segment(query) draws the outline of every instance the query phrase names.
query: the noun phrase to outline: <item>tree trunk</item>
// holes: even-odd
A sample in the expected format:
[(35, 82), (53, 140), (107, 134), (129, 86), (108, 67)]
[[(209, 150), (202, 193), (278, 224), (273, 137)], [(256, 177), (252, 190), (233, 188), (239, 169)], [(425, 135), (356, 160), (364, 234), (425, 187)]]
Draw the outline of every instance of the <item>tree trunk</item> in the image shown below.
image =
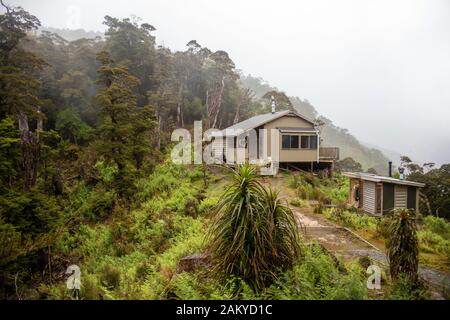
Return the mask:
[(24, 112), (20, 111), (18, 115), (18, 121), (21, 140), (22, 162), (22, 168), (24, 179), (23, 186), (25, 191), (28, 191), (36, 184), (37, 178), (38, 165), (40, 156), (40, 134), (43, 130), (43, 116), (38, 105), (37, 110), (37, 128), (35, 133), (32, 133), (29, 128), (28, 117)]
[(209, 98), (209, 90), (207, 90), (206, 93), (206, 109), (207, 113), (206, 111), (207, 116), (206, 121), (206, 128), (209, 129), (210, 127), (210, 115)]
[(158, 115), (158, 125), (157, 142), (157, 147), (159, 151), (161, 147), (161, 133), (162, 119), (160, 115)]
[(184, 87), (183, 84), (181, 84), (179, 90), (177, 98), (177, 122), (179, 127), (184, 127), (183, 115), (182, 110), (182, 99)]
[(158, 123), (156, 130), (156, 147), (159, 151), (160, 150), (161, 144), (161, 123), (160, 116), (159, 107), (160, 106), (156, 105), (155, 112), (155, 118), (157, 119)]
[(425, 204), (427, 208), (428, 214), (431, 215), (432, 215), (432, 211), (430, 203), (427, 196), (421, 192), (419, 194), (422, 199), (422, 200)]
[(51, 285), (52, 283), (52, 266), (51, 251), (51, 247), (52, 246), (48, 245), (48, 250), (47, 254), (48, 253), (47, 257), (48, 261), (49, 273), (49, 281)]
[(32, 155), (33, 154), (31, 146), (32, 145), (31, 138), (28, 121), (28, 116), (23, 112), (19, 112), (18, 117), (18, 122), (20, 134), (21, 142), (21, 153), (22, 159), (21, 163), (23, 174), (24, 184), (23, 186), (25, 191), (27, 191), (31, 188), (32, 184), (32, 167), (33, 162)]
[(233, 124), (235, 124), (239, 122), (240, 116), (240, 108), (242, 103), (242, 99), (241, 101), (240, 99), (236, 107), (236, 111), (235, 116), (233, 122)]
[(212, 128), (216, 128), (218, 116), (219, 116), (221, 109), (222, 99), (225, 83), (225, 76), (223, 76), (221, 82), (221, 84), (219, 94), (217, 98), (217, 107), (216, 107), (214, 120)]

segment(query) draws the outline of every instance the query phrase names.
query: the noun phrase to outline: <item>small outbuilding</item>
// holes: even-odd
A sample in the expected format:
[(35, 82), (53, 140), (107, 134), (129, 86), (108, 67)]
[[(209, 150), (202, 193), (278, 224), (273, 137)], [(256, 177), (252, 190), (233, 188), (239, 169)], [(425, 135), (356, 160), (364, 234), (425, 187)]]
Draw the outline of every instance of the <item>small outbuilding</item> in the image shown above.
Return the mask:
[(349, 177), (350, 181), (349, 204), (370, 214), (378, 215), (382, 215), (389, 212), (394, 209), (401, 208), (406, 208), (419, 211), (419, 195), (420, 189), (426, 184), (406, 180), (366, 173), (357, 173), (347, 172), (342, 175)]

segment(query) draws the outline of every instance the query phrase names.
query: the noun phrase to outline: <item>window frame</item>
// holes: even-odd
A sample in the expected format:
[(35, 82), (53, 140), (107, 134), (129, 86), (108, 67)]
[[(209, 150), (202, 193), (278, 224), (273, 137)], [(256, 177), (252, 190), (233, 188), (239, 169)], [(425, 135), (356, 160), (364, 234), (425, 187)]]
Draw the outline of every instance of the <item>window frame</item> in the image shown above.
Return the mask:
[[(305, 135), (297, 134), (299, 135), (286, 134), (282, 134), (281, 143), (281, 149), (284, 150), (317, 150), (318, 148), (318, 135)], [(297, 147), (292, 147), (293, 142), (292, 137), (297, 137), (298, 141)], [(307, 137), (308, 144), (307, 142), (307, 147), (305, 148), (302, 147), (302, 140)], [(289, 137), (289, 147), (285, 147), (284, 144), (285, 140), (284, 142), (285, 137)], [(316, 140), (316, 144), (315, 142), (316, 147), (314, 148), (311, 147), (313, 143), (310, 141), (314, 141), (315, 138)]]

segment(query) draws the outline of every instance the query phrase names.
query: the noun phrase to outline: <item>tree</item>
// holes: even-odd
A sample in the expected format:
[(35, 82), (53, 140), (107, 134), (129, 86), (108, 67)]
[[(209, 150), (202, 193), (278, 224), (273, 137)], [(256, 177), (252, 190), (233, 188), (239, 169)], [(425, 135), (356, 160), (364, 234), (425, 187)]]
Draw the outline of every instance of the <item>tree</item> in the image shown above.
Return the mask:
[(141, 107), (149, 103), (147, 94), (149, 90), (155, 89), (156, 85), (152, 77), (154, 71), (156, 55), (155, 54), (155, 39), (150, 33), (157, 29), (147, 23), (139, 24), (139, 18), (128, 19), (128, 18), (120, 20), (109, 16), (105, 16), (104, 24), (109, 28), (105, 33), (106, 39), (106, 49), (115, 61), (128, 68), (130, 74), (139, 79), (139, 83), (133, 89), (137, 94), (137, 106)]
[(430, 166), (425, 167), (411, 172), (407, 175), (407, 179), (413, 181), (424, 183), (425, 187), (421, 189), (420, 195), (421, 193), (420, 211), (428, 214), (448, 218), (450, 218), (450, 164), (445, 164), (438, 168), (433, 168), (426, 171), (425, 168), (429, 168)]
[(409, 282), (414, 283), (418, 281), (418, 259), (419, 251), (417, 235), (417, 229), (415, 221), (415, 215), (414, 211), (406, 209), (394, 209), (392, 220), (388, 230), (388, 238), (386, 243), (388, 251), (388, 256), (390, 267), (390, 272), (392, 279), (397, 280), (404, 276)]
[(20, 135), (16, 127), (15, 122), (13, 118), (8, 117), (1, 120), (0, 123), (0, 179), (2, 188), (7, 186), (11, 188), (14, 180), (16, 179), (19, 163), (20, 165)]
[(99, 75), (98, 84), (103, 85), (96, 95), (96, 99), (100, 109), (100, 121), (97, 130), (100, 139), (99, 148), (100, 154), (117, 165), (119, 171), (124, 170), (127, 160), (127, 156), (128, 142), (131, 136), (132, 131), (131, 122), (133, 113), (136, 106), (136, 98), (132, 91), (133, 88), (138, 85), (139, 81), (136, 77), (130, 75), (126, 67), (119, 65), (115, 65), (107, 52), (103, 51), (98, 54), (98, 60), (102, 63), (98, 71)]
[(406, 168), (408, 173), (410, 174), (413, 173), (422, 173), (424, 172), (423, 168), (419, 165), (415, 163), (407, 156), (401, 156), (400, 159), (400, 166)]
[(337, 162), (336, 165), (336, 170), (343, 172), (347, 171), (348, 172), (362, 172), (362, 165), (358, 162), (353, 159), (354, 158), (348, 157), (344, 159)]
[(73, 143), (78, 144), (79, 142), (86, 141), (88, 137), (89, 132), (91, 128), (87, 124), (82, 121), (77, 109), (68, 107), (64, 109), (59, 112), (56, 119), (55, 128), (61, 135), (62, 138), (70, 141)]
[(263, 100), (264, 99), (271, 101), (273, 96), (275, 103), (278, 109), (278, 110), (275, 111), (287, 110), (286, 109), (290, 110), (294, 110), (293, 106), (288, 96), (283, 92), (273, 90), (268, 92), (263, 96)]
[(135, 112), (132, 118), (132, 133), (130, 141), (130, 149), (131, 153), (134, 163), (135, 169), (140, 170), (142, 168), (145, 157), (149, 154), (152, 131), (156, 124), (154, 113), (154, 108), (150, 106), (145, 106)]
[(236, 104), (235, 115), (233, 120), (233, 124), (239, 123), (243, 112), (242, 111), (242, 107), (249, 107), (255, 96), (254, 92), (249, 89), (244, 89), (240, 87), (238, 87), (236, 91), (235, 89), (236, 95)]
[[(33, 75), (36, 70), (40, 70), (47, 64), (34, 54), (23, 49), (21, 43), (29, 31), (36, 30), (40, 25), (39, 19), (19, 7), (15, 8), (9, 7), (0, 0), (0, 4), (7, 10), (5, 14), (0, 15), (0, 41), (2, 45), (0, 49), (0, 115), (12, 115), (16, 118), (20, 132), (23, 180), (23, 186), (26, 191), (32, 188), (36, 183), (38, 168), (40, 148), (40, 134), (43, 130), (44, 114), (40, 111), (43, 103), (37, 95), (41, 83)], [(30, 129), (30, 118), (36, 121), (36, 128), (34, 132)]]
[(131, 163), (136, 169), (140, 169), (143, 160), (145, 156), (151, 149), (150, 145), (149, 132), (152, 128), (154, 124), (152, 113), (152, 109), (148, 106), (140, 109), (136, 108), (136, 97), (132, 91), (135, 86), (139, 84), (139, 80), (135, 77), (129, 74), (128, 69), (121, 65), (116, 65), (110, 57), (108, 53), (103, 51), (98, 54), (98, 58), (101, 63), (98, 82), (103, 87), (97, 92), (96, 99), (100, 109), (100, 121), (96, 131), (98, 138), (96, 144), (98, 152), (102, 156), (109, 162), (117, 166), (117, 182), (122, 186), (118, 188), (123, 192), (129, 186), (128, 182), (130, 179), (129, 167)]
[(206, 97), (207, 121), (207, 128), (217, 128), (219, 116), (222, 111), (222, 104), (226, 81), (228, 79), (236, 80), (238, 77), (235, 71), (235, 65), (228, 55), (225, 51), (218, 51), (210, 55), (207, 66), (209, 75), (209, 82), (210, 84), (207, 90)]
[(233, 275), (240, 278), (250, 285), (255, 291), (259, 291), (271, 283), (276, 277), (277, 271), (289, 268), (299, 256), (300, 252), (299, 235), (296, 222), (292, 212), (289, 207), (281, 204), (277, 194), (272, 190), (264, 188), (257, 179), (256, 169), (247, 164), (236, 168), (231, 175), (232, 183), (224, 193), (216, 208), (210, 232), (209, 251), (213, 260), (215, 270), (226, 277)]

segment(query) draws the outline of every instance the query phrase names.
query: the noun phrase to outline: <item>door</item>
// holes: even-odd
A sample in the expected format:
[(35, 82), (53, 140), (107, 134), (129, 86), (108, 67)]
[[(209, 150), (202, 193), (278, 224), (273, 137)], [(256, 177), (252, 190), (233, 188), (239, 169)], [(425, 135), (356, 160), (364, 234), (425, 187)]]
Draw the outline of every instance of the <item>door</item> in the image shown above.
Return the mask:
[(395, 185), (394, 207), (395, 208), (406, 208), (407, 206), (407, 186)]

